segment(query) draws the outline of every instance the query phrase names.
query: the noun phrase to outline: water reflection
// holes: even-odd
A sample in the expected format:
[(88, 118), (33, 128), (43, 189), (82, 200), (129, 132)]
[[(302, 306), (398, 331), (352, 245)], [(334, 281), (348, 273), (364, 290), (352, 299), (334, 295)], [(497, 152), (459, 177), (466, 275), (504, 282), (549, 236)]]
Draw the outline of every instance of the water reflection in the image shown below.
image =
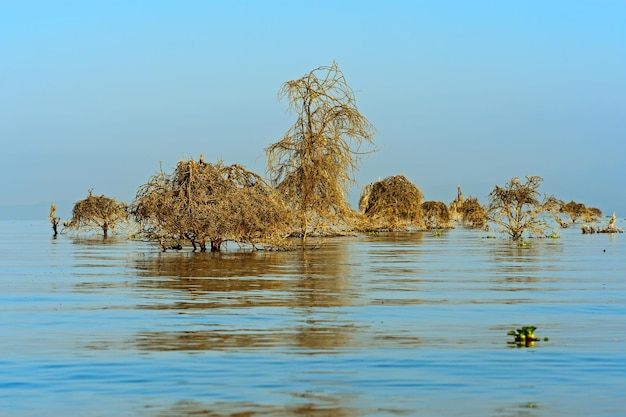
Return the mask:
[[(152, 294), (162, 300), (164, 294), (155, 294), (154, 290), (161, 292), (176, 292), (177, 302), (144, 305), (143, 308), (178, 309), (277, 307), (290, 307), (309, 308), (346, 306), (354, 300), (354, 294), (350, 292), (351, 287), (350, 276), (351, 265), (348, 261), (350, 256), (350, 244), (333, 244), (311, 251), (232, 253), (211, 253), (163, 254), (134, 260), (133, 265), (142, 279), (137, 284), (149, 298)], [(185, 294), (182, 301), (180, 292)]]
[[(206, 314), (212, 319), (208, 323), (204, 321), (186, 329), (141, 331), (136, 334), (130, 344), (140, 351), (190, 351), (260, 348), (276, 348), (313, 350), (332, 350), (348, 345), (357, 330), (356, 326), (345, 321), (331, 309), (351, 305), (357, 298), (352, 277), (351, 240), (336, 239), (316, 250), (301, 250), (285, 252), (160, 253), (132, 260), (131, 265), (140, 279), (135, 285), (146, 301), (136, 307), (145, 310), (171, 310), (180, 314), (197, 316)], [(265, 317), (261, 322), (255, 317)]]
[(491, 251), (491, 255), (494, 263), (495, 278), (497, 283), (505, 286), (496, 288), (494, 290), (523, 291), (547, 290), (546, 284), (554, 284), (560, 281), (559, 271), (563, 268), (559, 265), (562, 261), (561, 256), (563, 249), (561, 242), (551, 239), (534, 239), (530, 245), (524, 246), (509, 240), (498, 241)]
[[(156, 412), (155, 417), (174, 416), (238, 417), (250, 416), (283, 417), (352, 417), (363, 414), (361, 409), (343, 407), (337, 404), (339, 400), (331, 397), (315, 395), (315, 402), (289, 405), (273, 405), (249, 403), (223, 402), (212, 404), (206, 404), (195, 401), (185, 401), (174, 404), (170, 410)], [(311, 397), (311, 393), (296, 394), (294, 396), (306, 398)]]
[(320, 325), (311, 323), (299, 326), (286, 326), (278, 328), (264, 328), (232, 330), (198, 330), (176, 331), (144, 331), (137, 333), (133, 344), (136, 349), (144, 351), (211, 351), (234, 350), (257, 348), (297, 350), (316, 351), (337, 349), (349, 345), (354, 333), (359, 330), (353, 325)]

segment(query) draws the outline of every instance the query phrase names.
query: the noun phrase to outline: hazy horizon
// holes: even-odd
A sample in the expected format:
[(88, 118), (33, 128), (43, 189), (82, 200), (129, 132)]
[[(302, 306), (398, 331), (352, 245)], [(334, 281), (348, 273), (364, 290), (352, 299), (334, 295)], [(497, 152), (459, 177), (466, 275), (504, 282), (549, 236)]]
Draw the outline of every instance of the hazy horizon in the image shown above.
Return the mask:
[(426, 200), (451, 202), (460, 183), (465, 196), (476, 196), (483, 204), (495, 184), (503, 185), (512, 177), (543, 176), (541, 191), (567, 201), (574, 200), (622, 217), (626, 214), (626, 198), (621, 191), (626, 167), (621, 160), (625, 149), (626, 113), (626, 2), (615, 1), (423, 2), (319, 1), (315, 5), (286, 1), (254, 2), (129, 2), (96, 0), (88, 2), (5, 1), (0, 3), (0, 96), (1, 180), (0, 219), (18, 215), (37, 216), (42, 206), (45, 219), (51, 202), (58, 204), (60, 216), (70, 215), (63, 207), (86, 197), (88, 189), (130, 203), (138, 187), (159, 170), (171, 171), (179, 159), (204, 156), (205, 160), (240, 164), (264, 176), (266, 147), (281, 137), (295, 121), (286, 101), (276, 100), (280, 85), (336, 60), (355, 93), (358, 107), (379, 131), (374, 140), (380, 151), (364, 158), (349, 199), (354, 208), (363, 184), (401, 173), (421, 189)]

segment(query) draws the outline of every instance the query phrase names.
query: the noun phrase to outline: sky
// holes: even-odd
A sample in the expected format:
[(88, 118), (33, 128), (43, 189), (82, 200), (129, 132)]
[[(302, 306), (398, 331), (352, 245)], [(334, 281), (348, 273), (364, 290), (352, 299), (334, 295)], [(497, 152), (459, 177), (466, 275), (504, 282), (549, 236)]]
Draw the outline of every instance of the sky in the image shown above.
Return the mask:
[(567, 201), (572, 200), (626, 217), (625, 173), (626, 111), (626, 0), (378, 1), (208, 1), (110, 0), (68, 1), (0, 0), (0, 219), (47, 218), (51, 201), (57, 204), (61, 218), (70, 218), (73, 204), (87, 196), (88, 190), (130, 203), (141, 185), (161, 169), (170, 173), (179, 160), (204, 156), (204, 160), (239, 164), (265, 176), (265, 147), (279, 140), (297, 118), (277, 96), (281, 84), (336, 61), (356, 95), (357, 108), (376, 128), (376, 152), (363, 158), (348, 200), (356, 208), (362, 185), (401, 173), (421, 189), (426, 200), (452, 202), (460, 185), (465, 196), (475, 196), (484, 204), (491, 189), (517, 176), (538, 175), (544, 179), (541, 191)]

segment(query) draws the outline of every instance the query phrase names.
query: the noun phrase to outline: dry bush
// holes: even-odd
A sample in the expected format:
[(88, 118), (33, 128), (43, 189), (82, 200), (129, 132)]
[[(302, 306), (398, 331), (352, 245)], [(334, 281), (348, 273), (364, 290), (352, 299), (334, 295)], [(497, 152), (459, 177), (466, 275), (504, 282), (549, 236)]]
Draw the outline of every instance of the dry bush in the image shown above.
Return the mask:
[(479, 200), (475, 197), (470, 197), (464, 200), (459, 210), (460, 216), (463, 224), (468, 225), (474, 229), (483, 228), (487, 225), (487, 213), (485, 208), (480, 204)]
[(297, 121), (280, 140), (267, 148), (268, 174), (289, 206), (297, 213), (298, 225), (304, 240), (309, 232), (350, 226), (354, 218), (346, 198), (349, 185), (354, 182), (353, 173), (358, 167), (362, 155), (361, 146), (365, 144), (373, 145), (374, 128), (358, 110), (353, 92), (337, 64), (333, 63), (330, 67), (319, 67), (299, 79), (285, 82), (280, 89), (279, 96), (288, 98), (290, 110), (297, 114)]
[(592, 208), (587, 208), (587, 209), (584, 215), (584, 221), (587, 222), (593, 222), (601, 218), (602, 218), (603, 214), (601, 210), (599, 208), (595, 208), (591, 207)]
[(168, 242), (174, 241), (177, 248), (185, 240), (190, 241), (194, 249), (206, 250), (208, 242), (212, 251), (220, 250), (223, 242), (232, 241), (242, 244), (275, 246), (282, 244), (282, 235), (286, 232), (291, 221), (290, 213), (274, 189), (264, 182), (261, 177), (239, 165), (224, 166), (221, 161), (215, 164), (205, 162), (201, 156), (199, 161), (191, 160), (180, 161), (172, 174), (158, 173), (139, 189), (130, 211), (140, 226), (140, 233), (150, 239), (157, 240), (165, 251)]
[(422, 207), (423, 193), (403, 175), (398, 175), (386, 178), (382, 180), (365, 186), (360, 198), (359, 205), (361, 212), (369, 223), (361, 227), (373, 230), (397, 230), (420, 229), (424, 228)]
[(584, 218), (587, 213), (587, 207), (582, 203), (578, 203), (572, 200), (568, 203), (564, 203), (560, 205), (559, 212), (567, 215), (570, 219), (572, 224), (576, 222), (579, 218)]
[(543, 179), (538, 176), (527, 176), (525, 183), (520, 182), (519, 178), (512, 178), (503, 188), (497, 185), (489, 195), (489, 203), (487, 209), (488, 219), (497, 225), (514, 240), (520, 239), (524, 233), (538, 236), (543, 234), (547, 226), (545, 219), (540, 216), (541, 214), (558, 212), (559, 201), (552, 197), (544, 196), (542, 199), (538, 190)]
[(96, 196), (92, 194), (92, 190), (89, 190), (87, 198), (79, 201), (74, 206), (71, 221), (64, 223), (65, 228), (69, 230), (78, 232), (83, 231), (102, 230), (103, 235), (106, 239), (110, 231), (114, 230), (116, 226), (127, 223), (128, 217), (128, 213), (126, 204), (105, 196), (104, 195)]
[(425, 226), (428, 229), (439, 229), (452, 228), (450, 213), (446, 204), (442, 202), (434, 201), (427, 201), (422, 204), (423, 217)]

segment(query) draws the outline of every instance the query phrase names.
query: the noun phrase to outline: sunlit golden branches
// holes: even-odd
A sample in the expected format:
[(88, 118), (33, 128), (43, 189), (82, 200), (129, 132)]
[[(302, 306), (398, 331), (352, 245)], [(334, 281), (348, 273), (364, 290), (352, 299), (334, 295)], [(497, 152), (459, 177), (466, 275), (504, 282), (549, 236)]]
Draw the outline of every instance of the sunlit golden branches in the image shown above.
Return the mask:
[(286, 97), (289, 102), (289, 109), (298, 115), (296, 122), (280, 140), (267, 148), (268, 170), (272, 182), (278, 189), (288, 205), (299, 213), (299, 225), (304, 239), (309, 232), (348, 222), (352, 215), (346, 197), (349, 186), (353, 181), (353, 173), (358, 168), (363, 144), (373, 145), (373, 137), (375, 130), (368, 120), (357, 110), (354, 94), (335, 61), (331, 66), (318, 68), (299, 79), (284, 83), (279, 92), (279, 97)]
[(220, 250), (223, 242), (232, 241), (240, 244), (261, 245), (277, 245), (287, 230), (290, 223), (290, 214), (275, 190), (263, 181), (260, 176), (238, 165), (224, 166), (222, 162), (206, 163), (201, 156), (200, 161), (190, 160), (180, 161), (172, 174), (158, 173), (139, 189), (131, 210), (134, 217), (141, 227), (141, 234), (148, 238), (159, 241), (163, 249), (167, 249), (167, 243), (173, 241), (176, 248), (185, 240), (189, 241), (193, 247), (205, 251), (209, 243), (212, 250)]
[(512, 178), (503, 188), (497, 185), (489, 195), (489, 202), (487, 208), (489, 220), (497, 225), (513, 239), (520, 239), (524, 233), (538, 236), (543, 234), (547, 226), (544, 218), (540, 217), (540, 214), (553, 213), (559, 208), (558, 201), (552, 197), (542, 197), (538, 190), (543, 179), (538, 176), (527, 176), (525, 183), (520, 182), (519, 178)]
[(396, 175), (365, 186), (361, 195), (359, 205), (361, 213), (369, 220), (369, 229), (392, 230), (420, 229), (424, 227), (422, 206), (423, 196), (422, 192), (403, 175)]
[(125, 203), (116, 201), (115, 199), (104, 196), (105, 195), (96, 196), (92, 194), (92, 190), (89, 190), (87, 198), (77, 202), (74, 206), (71, 220), (63, 225), (69, 230), (80, 231), (87, 231), (100, 229), (106, 239), (110, 230), (114, 230), (118, 224), (127, 222), (128, 216), (127, 207)]

